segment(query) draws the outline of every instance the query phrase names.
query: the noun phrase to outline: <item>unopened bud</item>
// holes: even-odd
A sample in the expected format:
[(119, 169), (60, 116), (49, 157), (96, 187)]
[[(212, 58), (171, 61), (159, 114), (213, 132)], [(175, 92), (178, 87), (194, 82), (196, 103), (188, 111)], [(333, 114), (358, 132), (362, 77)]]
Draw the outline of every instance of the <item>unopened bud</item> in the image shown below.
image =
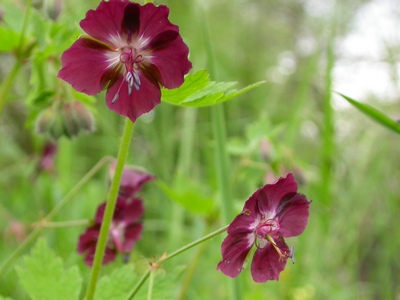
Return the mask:
[(63, 106), (61, 113), (65, 131), (65, 135), (70, 138), (71, 138), (79, 134), (80, 128), (80, 126), (76, 119), (73, 105), (70, 103), (68, 103)]
[(57, 139), (64, 135), (66, 130), (65, 129), (62, 115), (60, 113), (56, 113), (53, 121), (50, 128), (49, 133), (53, 139)]
[(80, 102), (74, 102), (72, 103), (73, 109), (77, 123), (79, 124), (81, 128), (89, 132), (90, 132), (94, 131), (95, 127), (94, 119), (92, 114), (88, 108)]
[(47, 1), (44, 3), (46, 12), (52, 20), (56, 20), (59, 16), (62, 10), (62, 5), (63, 0), (50, 0), (52, 1)]
[(36, 125), (35, 123), (36, 130), (39, 134), (43, 134), (49, 131), (53, 121), (55, 117), (55, 111), (53, 107), (49, 107), (40, 113), (36, 120)]

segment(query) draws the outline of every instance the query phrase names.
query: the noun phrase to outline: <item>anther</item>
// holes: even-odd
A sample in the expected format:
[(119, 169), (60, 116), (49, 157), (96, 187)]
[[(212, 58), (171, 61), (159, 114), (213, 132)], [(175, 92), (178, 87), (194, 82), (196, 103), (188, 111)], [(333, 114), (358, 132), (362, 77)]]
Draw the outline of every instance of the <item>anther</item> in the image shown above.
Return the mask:
[(295, 263), (294, 254), (294, 246), (291, 246), (290, 248), (290, 252), (288, 256), (292, 261), (293, 265)]

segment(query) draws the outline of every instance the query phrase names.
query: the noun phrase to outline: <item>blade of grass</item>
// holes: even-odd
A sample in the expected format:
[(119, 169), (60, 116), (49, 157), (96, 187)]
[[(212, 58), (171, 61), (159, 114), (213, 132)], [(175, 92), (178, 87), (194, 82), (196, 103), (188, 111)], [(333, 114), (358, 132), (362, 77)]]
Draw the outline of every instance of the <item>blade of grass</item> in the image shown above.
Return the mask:
[(399, 134), (400, 134), (400, 124), (386, 115), (382, 112), (371, 106), (367, 104), (364, 104), (353, 99), (340, 93), (337, 93), (341, 96), (356, 108), (364, 114), (366, 115), (373, 120), (387, 128)]

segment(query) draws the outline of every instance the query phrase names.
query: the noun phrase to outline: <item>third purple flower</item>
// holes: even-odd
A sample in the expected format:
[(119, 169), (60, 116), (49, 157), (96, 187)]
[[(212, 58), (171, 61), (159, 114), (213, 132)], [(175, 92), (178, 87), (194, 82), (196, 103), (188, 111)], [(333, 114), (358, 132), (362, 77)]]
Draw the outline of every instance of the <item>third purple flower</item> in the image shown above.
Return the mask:
[(255, 282), (265, 282), (269, 280), (278, 280), (280, 273), (285, 267), (288, 258), (292, 257), (292, 252), (289, 248), (284, 239), (291, 237), (300, 235), (304, 230), (308, 222), (309, 210), (309, 202), (304, 195), (297, 193), (298, 186), (294, 179), (293, 174), (289, 173), (285, 178), (280, 178), (273, 184), (268, 184), (258, 190), (246, 201), (242, 213), (237, 216), (232, 222), (228, 228), (228, 235), (223, 242), (221, 247), (222, 259), (216, 268), (221, 271), (226, 275), (230, 277), (237, 277), (242, 270), (249, 252), (255, 244), (256, 248), (251, 265), (251, 274)]
[(155, 6), (152, 2), (142, 6), (126, 0), (111, 0), (107, 2), (101, 1), (97, 9), (88, 11), (85, 18), (80, 22), (80, 26), (88, 35), (81, 36), (62, 56), (62, 68), (57, 76), (68, 82), (78, 91), (91, 95), (96, 94), (107, 88), (106, 101), (108, 107), (119, 114), (130, 118), (133, 122), (141, 115), (150, 111), (160, 103), (161, 94), (160, 85), (170, 89), (179, 87), (184, 82), (184, 75), (188, 73), (192, 66), (188, 58), (188, 48), (180, 36), (178, 27), (168, 20), (169, 10), (165, 5)]

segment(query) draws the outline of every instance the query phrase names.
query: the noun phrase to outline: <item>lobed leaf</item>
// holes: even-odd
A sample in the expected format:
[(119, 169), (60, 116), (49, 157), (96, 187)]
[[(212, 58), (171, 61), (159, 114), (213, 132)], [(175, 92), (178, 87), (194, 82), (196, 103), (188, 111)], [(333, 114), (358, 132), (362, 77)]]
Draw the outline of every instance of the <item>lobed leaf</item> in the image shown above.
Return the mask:
[(224, 102), (243, 94), (254, 88), (266, 82), (264, 81), (258, 82), (239, 90), (233, 89), (237, 82), (218, 82), (210, 81), (209, 75), (204, 69), (194, 74), (190, 74), (185, 77), (185, 81), (180, 88), (170, 90), (162, 88), (162, 101), (172, 104), (185, 107), (201, 107), (208, 106)]
[(97, 300), (114, 300), (127, 299), (132, 289), (136, 284), (139, 279), (137, 275), (134, 272), (134, 267), (131, 263), (120, 268), (114, 270), (109, 276), (105, 276), (101, 277), (98, 283), (94, 299)]
[(79, 295), (81, 287), (82, 281), (77, 265), (69, 269), (65, 270), (61, 258), (57, 257), (48, 246), (45, 240), (40, 239), (32, 250), (30, 256), (24, 258), (24, 267), (15, 267), (20, 281), (23, 287), (32, 300), (64, 300), (79, 299)]

